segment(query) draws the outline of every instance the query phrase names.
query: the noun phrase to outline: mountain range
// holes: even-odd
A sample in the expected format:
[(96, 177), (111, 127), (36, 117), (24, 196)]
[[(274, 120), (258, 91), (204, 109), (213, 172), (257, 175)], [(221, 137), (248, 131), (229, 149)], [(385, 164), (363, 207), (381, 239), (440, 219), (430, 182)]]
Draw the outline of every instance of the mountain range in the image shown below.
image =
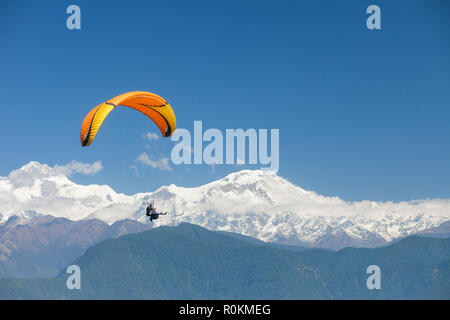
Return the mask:
[(0, 278), (10, 277), (25, 278), (43, 277), (47, 278), (56, 276), (61, 269), (71, 261), (84, 253), (87, 248), (106, 239), (116, 238), (122, 235), (148, 230), (152, 227), (133, 220), (123, 220), (110, 225), (98, 219), (72, 221), (65, 218), (56, 218), (52, 216), (44, 216), (31, 212), (25, 212), (19, 215), (10, 217), (7, 222), (0, 225)]
[(325, 248), (336, 250), (346, 247), (383, 247), (392, 241), (432, 229), (448, 234), (445, 224), (450, 220), (450, 199), (431, 199), (397, 202), (379, 202), (371, 201), (349, 202), (336, 197), (328, 197), (298, 187), (282, 177), (259, 170), (244, 170), (236, 172), (216, 181), (194, 188), (186, 188), (174, 185), (163, 186), (153, 192), (128, 195), (117, 193), (107, 185), (77, 185), (63, 173), (47, 165), (36, 162), (31, 162), (19, 169), (12, 171), (7, 177), (0, 177), (0, 218), (3, 223), (11, 216), (29, 210), (43, 214), (75, 220), (99, 219), (110, 225), (125, 218), (146, 223), (144, 212), (147, 200), (154, 200), (159, 210), (169, 212), (154, 223), (156, 227), (166, 225), (175, 226), (183, 222), (195, 224), (211, 230), (233, 232), (266, 241), (289, 245)]
[[(57, 277), (50, 279), (0, 279), (0, 299), (450, 299), (450, 238), (424, 238), (416, 236), (409, 237), (389, 246), (380, 248), (348, 248), (337, 251), (318, 249), (298, 250), (293, 247), (280, 248), (264, 242), (225, 232), (214, 232), (192, 224), (183, 223), (175, 227), (161, 227), (104, 241), (91, 247), (82, 255), (69, 264), (79, 266), (81, 274), (81, 289), (69, 290), (65, 284), (69, 276), (63, 267)], [(381, 289), (367, 289), (367, 279), (372, 275), (367, 273), (367, 267), (377, 264), (381, 273)]]

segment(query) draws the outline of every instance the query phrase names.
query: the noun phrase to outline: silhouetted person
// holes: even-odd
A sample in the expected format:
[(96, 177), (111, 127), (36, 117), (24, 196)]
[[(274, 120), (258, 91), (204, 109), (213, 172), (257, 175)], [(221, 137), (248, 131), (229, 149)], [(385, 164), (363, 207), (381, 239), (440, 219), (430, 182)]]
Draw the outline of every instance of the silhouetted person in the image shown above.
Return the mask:
[(153, 201), (152, 203), (148, 203), (148, 205), (146, 209), (146, 216), (149, 216), (151, 223), (152, 221), (158, 219), (159, 215), (166, 215), (167, 213), (166, 211), (165, 213), (159, 212), (161, 213), (156, 212), (156, 210), (153, 206)]

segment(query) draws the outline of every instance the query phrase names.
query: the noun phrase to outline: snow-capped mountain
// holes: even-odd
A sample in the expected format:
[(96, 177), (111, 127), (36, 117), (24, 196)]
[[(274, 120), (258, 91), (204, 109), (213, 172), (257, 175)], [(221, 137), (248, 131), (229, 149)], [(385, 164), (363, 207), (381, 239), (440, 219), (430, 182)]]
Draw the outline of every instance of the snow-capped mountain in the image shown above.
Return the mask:
[(0, 177), (0, 212), (3, 216), (2, 219), (5, 220), (10, 216), (18, 212), (30, 210), (44, 214), (68, 218), (74, 220), (79, 220), (84, 218), (93, 212), (100, 210), (109, 206), (134, 205), (136, 201), (134, 197), (132, 197), (117, 193), (108, 186), (92, 185), (87, 186), (79, 185), (69, 180), (67, 176), (51, 167), (47, 165), (36, 162), (30, 162), (21, 168), (13, 171), (6, 177)]
[(126, 218), (145, 222), (144, 210), (146, 200), (154, 199), (159, 210), (167, 211), (168, 215), (155, 221), (155, 225), (176, 225), (182, 222), (190, 222), (212, 230), (231, 231), (267, 241), (323, 247), (336, 249), (347, 246), (364, 246), (371, 247), (383, 245), (392, 240), (439, 226), (450, 219), (450, 199), (444, 199), (408, 201), (395, 203), (366, 201), (358, 202), (347, 202), (335, 197), (322, 196), (294, 185), (282, 177), (258, 170), (245, 170), (233, 173), (224, 178), (196, 188), (185, 188), (172, 185), (162, 187), (151, 193), (142, 193), (130, 196), (117, 193), (109, 187), (96, 185), (82, 186), (71, 181), (63, 174), (46, 165), (32, 162), (19, 169), (12, 172), (6, 177), (0, 177), (0, 211), (4, 219), (17, 212), (31, 209), (41, 213), (74, 220), (98, 218), (110, 224)]

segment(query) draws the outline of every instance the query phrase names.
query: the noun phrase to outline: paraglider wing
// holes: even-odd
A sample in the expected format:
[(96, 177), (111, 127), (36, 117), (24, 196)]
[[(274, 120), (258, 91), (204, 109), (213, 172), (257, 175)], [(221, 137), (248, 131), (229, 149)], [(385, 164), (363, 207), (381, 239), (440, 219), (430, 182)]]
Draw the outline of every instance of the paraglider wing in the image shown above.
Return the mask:
[(134, 91), (132, 92), (124, 93), (105, 102), (92, 109), (85, 118), (82, 124), (80, 132), (80, 138), (82, 146), (89, 146), (94, 139), (107, 115), (115, 108), (119, 106), (126, 106), (141, 112), (150, 118), (158, 127), (164, 137), (170, 137), (176, 128), (176, 120), (175, 115), (170, 105), (161, 97), (153, 93), (142, 91)]

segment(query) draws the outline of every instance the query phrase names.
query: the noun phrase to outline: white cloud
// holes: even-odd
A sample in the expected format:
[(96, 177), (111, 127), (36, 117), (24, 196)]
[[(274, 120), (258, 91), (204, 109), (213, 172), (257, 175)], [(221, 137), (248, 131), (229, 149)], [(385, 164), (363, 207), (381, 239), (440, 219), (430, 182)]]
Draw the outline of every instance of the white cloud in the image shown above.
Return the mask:
[(136, 165), (130, 165), (129, 167), (131, 170), (132, 168), (135, 173), (136, 177), (139, 177), (139, 173), (138, 168)]
[(155, 133), (149, 132), (148, 132), (144, 134), (143, 133), (142, 138), (150, 140), (159, 140), (159, 135)]
[(136, 160), (136, 161), (149, 166), (153, 168), (157, 168), (162, 170), (173, 171), (169, 164), (169, 158), (163, 158), (155, 160), (152, 160), (146, 152), (141, 153)]
[(93, 175), (103, 169), (103, 167), (101, 161), (97, 161), (91, 164), (89, 163), (85, 163), (74, 160), (69, 163), (65, 165), (56, 165), (52, 168), (55, 172), (65, 174), (63, 175), (69, 176), (75, 173), (78, 173), (88, 175)]

